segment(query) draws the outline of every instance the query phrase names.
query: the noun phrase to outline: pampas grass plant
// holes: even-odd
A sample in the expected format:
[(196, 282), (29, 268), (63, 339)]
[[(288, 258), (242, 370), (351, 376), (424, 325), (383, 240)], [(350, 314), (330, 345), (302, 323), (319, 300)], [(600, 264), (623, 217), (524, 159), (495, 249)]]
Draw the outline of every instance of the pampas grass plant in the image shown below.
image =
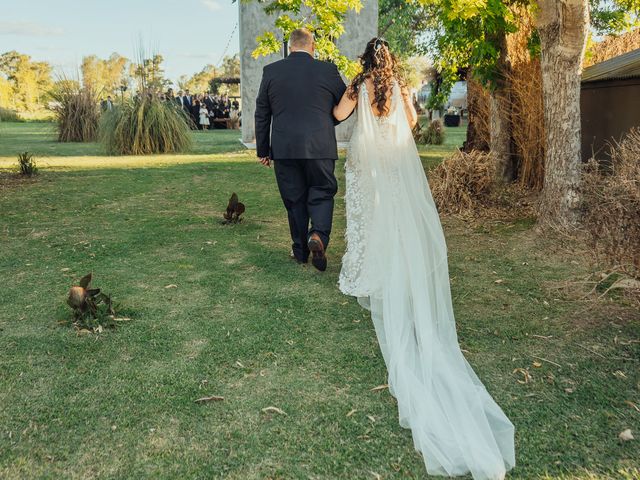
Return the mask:
[(100, 139), (104, 143), (107, 153), (111, 155), (140, 155), (166, 153), (176, 153), (184, 151), (191, 146), (190, 130), (186, 116), (173, 102), (165, 102), (152, 93), (146, 93), (132, 99), (126, 99), (114, 109), (104, 114), (100, 123)]
[(54, 114), (58, 129), (58, 142), (91, 142), (97, 140), (100, 115), (99, 101), (96, 94), (92, 89), (80, 86), (78, 82), (70, 81), (61, 81), (50, 93), (53, 103), (52, 110)]
[(1, 107), (0, 108), (0, 121), (5, 122), (19, 122), (23, 121), (23, 120), (16, 111)]

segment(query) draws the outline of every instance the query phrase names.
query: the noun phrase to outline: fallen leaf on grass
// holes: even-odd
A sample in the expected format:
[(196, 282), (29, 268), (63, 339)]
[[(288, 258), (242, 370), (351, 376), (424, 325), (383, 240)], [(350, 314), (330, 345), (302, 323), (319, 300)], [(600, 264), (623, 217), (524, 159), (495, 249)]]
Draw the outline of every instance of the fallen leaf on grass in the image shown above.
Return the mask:
[(537, 361), (534, 361), (533, 364), (534, 367), (538, 368), (542, 367), (542, 363)]
[(370, 391), (376, 392), (381, 391), (387, 389), (388, 389), (388, 384), (385, 384), (374, 387)]
[(224, 400), (224, 396), (211, 395), (213, 396), (203, 397), (196, 400), (195, 399), (195, 403), (204, 403), (214, 401), (220, 401)]
[(268, 406), (270, 407), (263, 408), (262, 411), (264, 413), (277, 413), (281, 415), (287, 415), (284, 411), (277, 407), (273, 406)]
[(634, 440), (634, 437), (630, 429), (626, 429), (619, 434), (618, 437), (621, 441), (629, 441)]
[(626, 374), (620, 370), (616, 370), (618, 371), (613, 372), (613, 375), (618, 378), (625, 379), (623, 378), (627, 378)]
[(163, 287), (166, 289), (176, 288), (179, 287), (175, 284), (170, 284)]
[(632, 408), (639, 412), (640, 412), (640, 408), (634, 403), (630, 401), (626, 400), (628, 401), (623, 402), (628, 405)]
[(346, 416), (346, 417), (350, 417), (351, 416), (358, 411), (357, 409), (353, 409), (347, 413)]
[(522, 380), (518, 379), (517, 378), (518, 383), (523, 384), (529, 383), (532, 379), (532, 377), (528, 371), (529, 370), (527, 370), (523, 368), (517, 368), (511, 373), (515, 374), (518, 373), (522, 375), (523, 379)]
[(375, 421), (376, 421), (374, 417), (370, 415), (367, 415), (367, 417), (370, 421), (375, 423)]
[(501, 279), (498, 279), (494, 281), (494, 283), (499, 284), (503, 283), (505, 281)]

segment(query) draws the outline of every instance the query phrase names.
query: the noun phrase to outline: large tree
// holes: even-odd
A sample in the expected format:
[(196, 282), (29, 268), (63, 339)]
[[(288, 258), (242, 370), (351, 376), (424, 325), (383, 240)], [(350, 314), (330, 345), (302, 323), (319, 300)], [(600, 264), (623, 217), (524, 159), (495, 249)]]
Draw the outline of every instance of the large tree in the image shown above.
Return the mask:
[(106, 59), (100, 59), (94, 55), (84, 57), (81, 66), (82, 79), (84, 86), (90, 88), (99, 95), (114, 95), (122, 84), (125, 78), (127, 67), (129, 60), (117, 53), (114, 53)]
[(164, 60), (163, 56), (159, 54), (147, 55), (141, 50), (139, 54), (140, 59), (130, 65), (130, 75), (135, 79), (137, 86), (139, 92), (147, 91), (158, 92), (162, 91), (172, 83), (165, 78), (162, 64)]
[(9, 106), (21, 110), (35, 110), (42, 104), (48, 90), (52, 84), (52, 80), (51, 75), (52, 69), (51, 65), (46, 62), (39, 62), (33, 61), (29, 55), (21, 54), (15, 51), (11, 51), (0, 55), (0, 73), (11, 86), (11, 94), (12, 98)]
[(563, 226), (571, 225), (577, 221), (578, 193), (580, 179), (581, 141), (580, 91), (582, 66), (589, 28), (589, 9), (588, 0), (539, 0), (536, 24), (540, 40), (545, 132), (545, 177), (541, 200), (539, 221), (543, 224)]

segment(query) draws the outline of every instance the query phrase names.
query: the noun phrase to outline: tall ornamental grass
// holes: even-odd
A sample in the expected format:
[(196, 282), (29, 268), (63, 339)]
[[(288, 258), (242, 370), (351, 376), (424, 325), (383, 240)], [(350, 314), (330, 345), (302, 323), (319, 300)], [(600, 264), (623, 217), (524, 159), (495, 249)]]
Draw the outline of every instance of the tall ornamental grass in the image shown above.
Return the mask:
[(107, 153), (111, 155), (140, 155), (166, 153), (178, 153), (187, 150), (191, 145), (190, 130), (186, 116), (180, 108), (173, 102), (166, 102), (150, 94), (131, 99), (127, 99), (110, 111), (105, 112), (100, 123), (100, 139), (105, 146)]
[(0, 122), (19, 122), (23, 121), (22, 119), (16, 111), (9, 109), (1, 107), (0, 108)]
[(92, 142), (98, 139), (98, 126), (100, 118), (100, 109), (97, 95), (92, 89), (81, 87), (75, 82), (63, 82), (49, 94), (53, 100), (51, 110), (53, 111), (58, 130), (58, 142)]

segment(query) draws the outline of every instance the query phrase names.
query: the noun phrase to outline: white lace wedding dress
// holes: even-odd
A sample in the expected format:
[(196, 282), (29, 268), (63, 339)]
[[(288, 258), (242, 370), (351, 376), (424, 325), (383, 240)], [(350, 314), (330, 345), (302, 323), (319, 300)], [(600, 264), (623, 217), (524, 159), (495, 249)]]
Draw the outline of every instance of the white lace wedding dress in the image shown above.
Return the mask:
[(339, 285), (343, 293), (357, 297), (362, 306), (370, 310), (383, 357), (387, 367), (390, 393), (397, 399), (400, 426), (411, 429), (416, 450), (421, 452), (429, 474), (451, 476), (471, 473), (474, 479), (500, 479), (515, 465), (514, 427), (486, 390), (462, 354), (458, 344), (450, 290), (446, 245), (440, 221), (403, 107), (400, 88), (395, 84), (389, 114), (384, 117), (374, 116), (365, 85), (360, 88), (357, 110), (357, 123), (350, 144), (346, 165), (347, 250), (344, 256)]

